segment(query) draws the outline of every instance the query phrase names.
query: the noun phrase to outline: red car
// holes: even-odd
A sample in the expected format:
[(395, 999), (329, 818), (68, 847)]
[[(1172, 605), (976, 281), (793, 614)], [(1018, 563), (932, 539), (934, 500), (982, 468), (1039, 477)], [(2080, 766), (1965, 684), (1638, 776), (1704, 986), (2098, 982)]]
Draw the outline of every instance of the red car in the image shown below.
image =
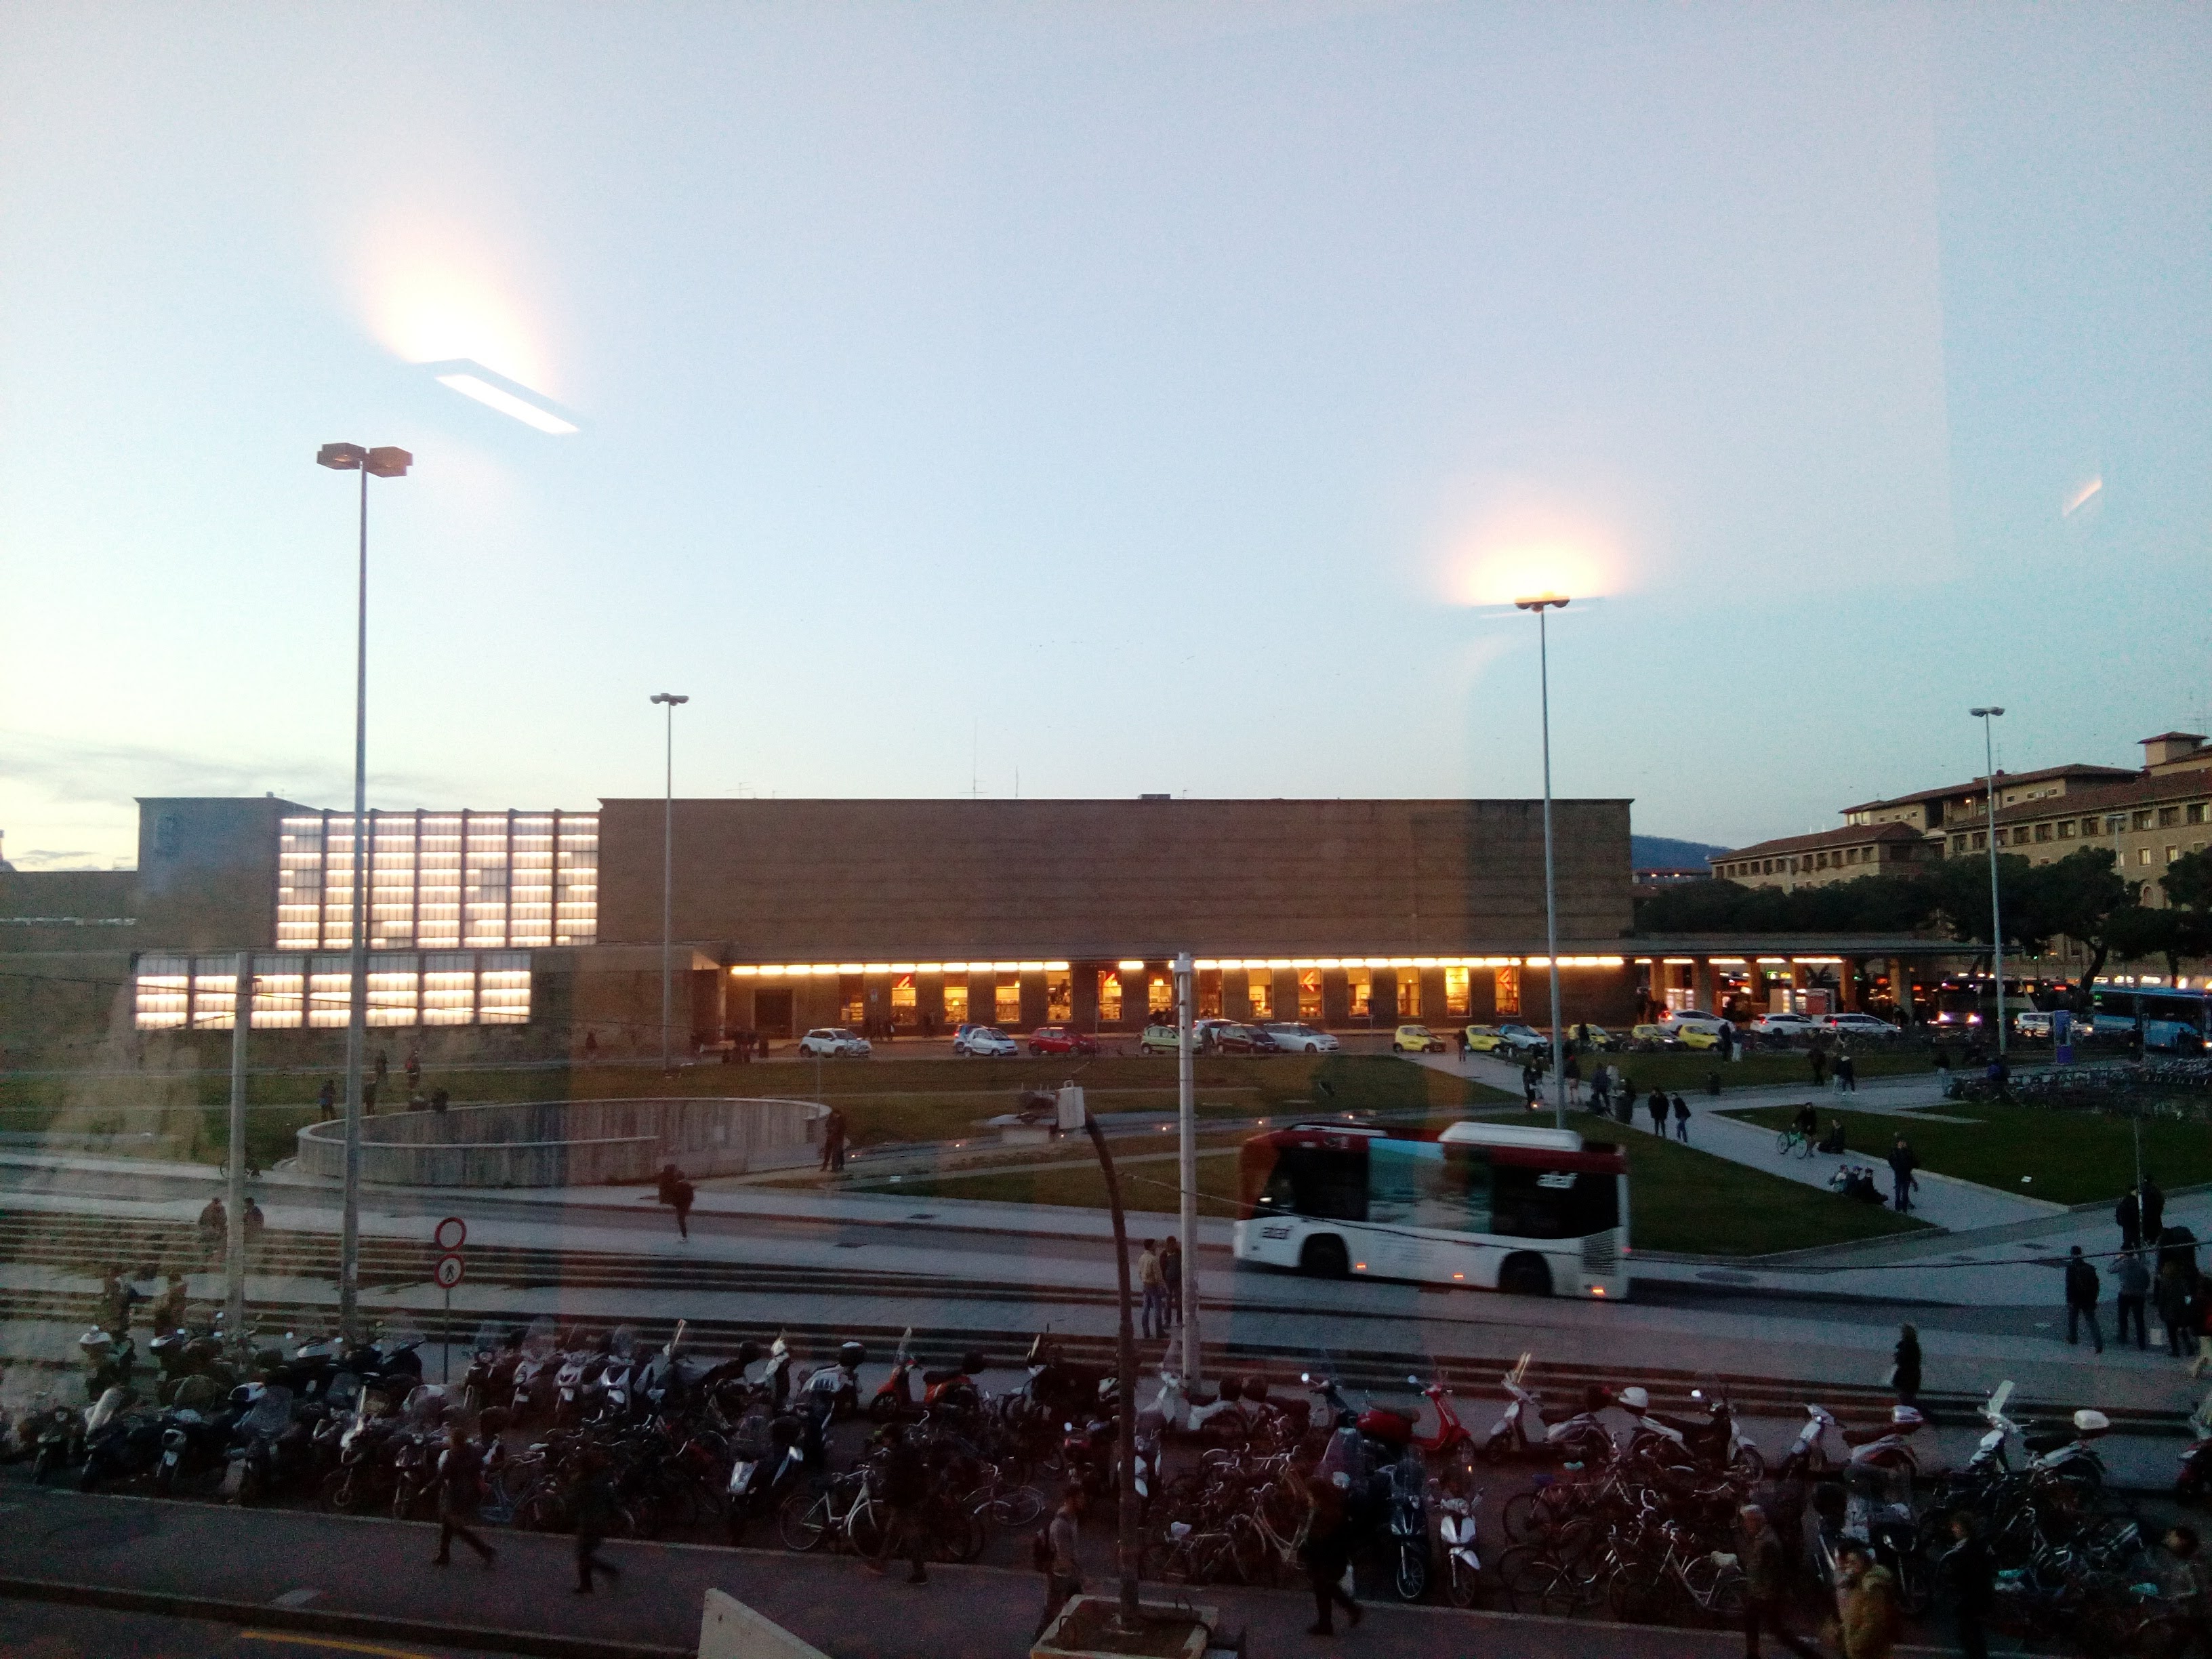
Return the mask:
[(1027, 1041), (1032, 1055), (1060, 1054), (1096, 1055), (1099, 1050), (1094, 1038), (1062, 1026), (1044, 1026), (1032, 1030)]

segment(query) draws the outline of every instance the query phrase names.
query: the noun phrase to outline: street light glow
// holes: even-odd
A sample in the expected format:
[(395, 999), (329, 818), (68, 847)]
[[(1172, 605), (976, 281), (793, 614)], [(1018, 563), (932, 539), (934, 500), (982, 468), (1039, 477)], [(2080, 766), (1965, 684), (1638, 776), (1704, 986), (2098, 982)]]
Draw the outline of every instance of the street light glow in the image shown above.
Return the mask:
[(456, 372), (435, 375), (438, 382), (543, 432), (557, 436), (578, 432), (579, 427), (469, 372)]

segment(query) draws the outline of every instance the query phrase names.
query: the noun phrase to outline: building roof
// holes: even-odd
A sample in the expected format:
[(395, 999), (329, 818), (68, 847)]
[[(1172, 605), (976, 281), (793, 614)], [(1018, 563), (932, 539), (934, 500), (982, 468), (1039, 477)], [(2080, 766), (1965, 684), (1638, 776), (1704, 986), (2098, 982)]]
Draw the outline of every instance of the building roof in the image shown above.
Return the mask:
[(1909, 825), (1893, 823), (1877, 825), (1853, 825), (1814, 834), (1772, 840), (1735, 849), (1716, 856), (1715, 863), (1742, 858), (1777, 856), (1885, 842), (1922, 842), (1923, 833)]
[[(2000, 769), (1994, 777), (1999, 789), (2058, 779), (2105, 780), (2118, 781), (2132, 779), (2139, 775), (2136, 769), (2080, 763), (2072, 763), (2011, 775)], [(1857, 804), (1841, 809), (1846, 812), (1863, 811), (1969, 793), (1985, 793), (1990, 780), (1979, 775), (1967, 781)]]
[[(2043, 818), (2085, 816), (2147, 805), (2212, 796), (2212, 768), (2197, 768), (2146, 777), (2136, 776), (2124, 785), (2078, 791), (2062, 797), (2050, 797), (1998, 809), (1996, 822), (2000, 826)], [(1981, 823), (1978, 818), (1958, 820), (1960, 824)]]
[(2207, 740), (2207, 734), (2175, 730), (2160, 733), (2138, 741), (2144, 744), (2177, 739), (2201, 743)]

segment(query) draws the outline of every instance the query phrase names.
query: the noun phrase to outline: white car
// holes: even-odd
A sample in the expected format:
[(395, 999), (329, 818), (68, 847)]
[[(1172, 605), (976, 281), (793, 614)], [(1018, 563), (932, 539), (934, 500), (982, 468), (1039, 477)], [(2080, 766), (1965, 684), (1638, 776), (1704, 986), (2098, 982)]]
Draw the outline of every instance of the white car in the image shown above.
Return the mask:
[(1014, 1057), (1019, 1054), (1020, 1045), (1012, 1037), (993, 1027), (977, 1026), (955, 1040), (954, 1048), (956, 1053), (973, 1057)]
[(1522, 1024), (1508, 1022), (1498, 1027), (1498, 1048), (1514, 1055), (1524, 1058), (1549, 1052), (1551, 1043), (1549, 1036)]
[(1875, 1017), (1858, 1012), (1848, 1012), (1829, 1016), (1822, 1022), (1824, 1029), (1839, 1035), (1855, 1035), (1874, 1036), (1893, 1036), (1897, 1035), (1897, 1027)]
[(1274, 1040), (1280, 1050), (1291, 1053), (1337, 1053), (1341, 1048), (1338, 1039), (1333, 1036), (1301, 1023), (1270, 1023), (1261, 1028)]
[(872, 1056), (872, 1048), (869, 1042), (844, 1028), (817, 1028), (807, 1031), (798, 1044), (800, 1054), (831, 1058), (865, 1058)]
[(1771, 1012), (1759, 1016), (1752, 1022), (1750, 1030), (1764, 1036), (1786, 1037), (1811, 1035), (1822, 1030), (1820, 1022), (1808, 1015), (1790, 1012)]

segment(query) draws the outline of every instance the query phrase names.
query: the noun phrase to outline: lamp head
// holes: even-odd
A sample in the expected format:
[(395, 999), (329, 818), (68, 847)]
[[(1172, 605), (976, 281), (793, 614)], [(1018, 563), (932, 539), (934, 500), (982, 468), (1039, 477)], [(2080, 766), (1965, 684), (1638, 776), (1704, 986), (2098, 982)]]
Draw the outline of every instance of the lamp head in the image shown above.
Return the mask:
[(653, 704), (665, 704), (672, 707), (688, 702), (690, 699), (688, 695), (661, 693), (653, 695), (650, 700)]
[(410, 453), (396, 447), (386, 446), (368, 450), (366, 459), (366, 470), (374, 476), (383, 477), (393, 477), (404, 476), (411, 465), (412, 457)]
[(1524, 611), (1540, 612), (1548, 608), (1565, 608), (1570, 602), (1569, 598), (1547, 592), (1540, 595), (1518, 599), (1514, 601), (1516, 608)]
[(1978, 718), (1985, 718), (2001, 716), (2006, 712), (2002, 707), (1995, 706), (1979, 707), (1970, 709), (1970, 716)]
[(318, 463), (330, 469), (349, 471), (361, 469), (369, 462), (369, 453), (363, 447), (350, 443), (332, 443), (323, 446), (317, 454)]

